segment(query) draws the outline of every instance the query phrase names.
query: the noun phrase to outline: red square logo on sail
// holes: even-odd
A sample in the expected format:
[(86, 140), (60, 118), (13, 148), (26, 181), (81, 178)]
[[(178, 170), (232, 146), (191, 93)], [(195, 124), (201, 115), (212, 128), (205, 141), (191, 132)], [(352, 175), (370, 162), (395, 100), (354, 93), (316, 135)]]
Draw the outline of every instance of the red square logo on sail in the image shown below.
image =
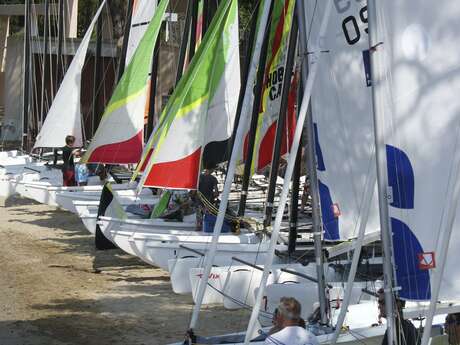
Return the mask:
[(422, 253), (418, 254), (419, 265), (419, 269), (422, 270), (427, 270), (432, 269), (436, 267), (435, 262), (435, 253), (433, 252), (426, 252)]

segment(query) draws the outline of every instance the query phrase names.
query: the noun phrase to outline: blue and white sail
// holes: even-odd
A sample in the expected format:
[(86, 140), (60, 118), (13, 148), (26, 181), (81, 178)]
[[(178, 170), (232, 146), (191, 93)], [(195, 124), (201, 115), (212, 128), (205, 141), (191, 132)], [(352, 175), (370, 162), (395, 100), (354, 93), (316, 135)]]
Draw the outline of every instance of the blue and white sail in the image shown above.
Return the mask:
[[(460, 16), (460, 2), (446, 0), (414, 3), (389, 0), (377, 3), (378, 42), (382, 42), (376, 52), (376, 68), (380, 71), (375, 83), (379, 83), (382, 91), (377, 94), (379, 107), (378, 112), (386, 126), (385, 131), (386, 159), (389, 187), (389, 213), (393, 242), (394, 260), (397, 284), (401, 289), (398, 294), (403, 298), (411, 300), (429, 300), (435, 284), (434, 276), (443, 265), (443, 255), (447, 254), (438, 297), (439, 300), (460, 300), (460, 267), (457, 254), (460, 247), (460, 217), (456, 217), (450, 239), (444, 236), (450, 231), (449, 212), (459, 213), (451, 196), (458, 179), (458, 155), (460, 148), (460, 98), (457, 93), (460, 88), (460, 47), (457, 43), (460, 31), (457, 23)], [(447, 240), (448, 248), (441, 249), (442, 239)]]
[[(370, 81), (369, 77), (367, 19), (367, 7), (365, 1), (334, 1), (326, 37), (319, 48), (310, 45), (313, 40), (309, 40), (308, 52), (321, 50), (324, 57), (320, 63), (311, 101), (315, 135), (319, 189), (325, 240), (346, 240), (357, 235), (360, 222), (364, 217), (366, 199), (373, 198), (366, 226), (366, 233), (379, 231), (378, 205), (375, 188), (368, 188), (369, 192), (374, 193), (372, 197), (366, 196), (366, 182), (375, 180), (375, 163), (373, 125)], [(319, 22), (327, 2), (307, 1), (306, 6), (307, 29), (311, 27), (310, 37), (315, 37), (319, 29)]]

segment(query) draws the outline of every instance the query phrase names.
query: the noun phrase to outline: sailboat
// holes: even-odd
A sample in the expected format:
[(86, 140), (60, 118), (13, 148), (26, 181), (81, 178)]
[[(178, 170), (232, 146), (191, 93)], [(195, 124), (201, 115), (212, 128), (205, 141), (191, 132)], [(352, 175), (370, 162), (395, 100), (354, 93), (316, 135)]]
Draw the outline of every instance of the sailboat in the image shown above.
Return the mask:
[[(460, 136), (460, 118), (455, 90), (460, 81), (459, 67), (460, 61), (457, 48), (447, 49), (452, 43), (444, 38), (456, 31), (454, 21), (460, 17), (460, 5), (446, 1), (435, 4), (425, 4), (415, 11), (409, 6), (390, 2), (378, 5), (373, 0), (369, 4), (369, 18), (372, 18), (371, 47), (375, 47), (372, 56), (372, 73), (375, 84), (373, 97), (379, 172), (381, 185), (380, 190), (380, 213), (382, 228), (389, 234), (392, 254), (394, 275), (387, 271), (386, 302), (392, 303), (391, 288), (397, 286), (396, 296), (408, 301), (430, 301), (429, 306), (420, 308), (419, 315), (427, 315), (422, 342), (427, 345), (432, 335), (432, 321), (436, 313), (458, 312), (460, 302), (458, 267), (452, 255), (460, 246), (460, 237), (454, 230), (458, 221), (459, 173), (460, 157), (458, 147)], [(449, 307), (442, 308), (442, 302)], [(421, 137), (419, 130), (425, 131)], [(389, 334), (395, 330), (390, 327)]]
[[(131, 3), (132, 7), (128, 9), (128, 18), (126, 24), (125, 35), (119, 69), (119, 80), (122, 77), (125, 70), (129, 65), (148, 27), (157, 8), (156, 3), (146, 0), (139, 0)], [(99, 201), (102, 187), (87, 187), (77, 191), (60, 191), (56, 197), (56, 201), (61, 208), (78, 214), (87, 217), (90, 213), (93, 204)], [(125, 205), (140, 203), (152, 203), (157, 200), (149, 192), (139, 196), (134, 190), (134, 186), (124, 183), (113, 185), (120, 202)], [(108, 157), (111, 154), (103, 154), (99, 156), (99, 160), (92, 160), (92, 163), (98, 164), (102, 162), (115, 164), (126, 163), (126, 158), (122, 159), (121, 155), (112, 160)], [(144, 119), (146, 111), (148, 111), (148, 101), (143, 109), (129, 109), (128, 112), (134, 118)], [(94, 137), (104, 137), (106, 134), (101, 134), (99, 128)], [(143, 48), (147, 54), (152, 51), (150, 45)], [(135, 156), (127, 163), (136, 163), (139, 158)], [(93, 221), (91, 220), (89, 225), (92, 232), (94, 232)], [(132, 148), (129, 143), (125, 142), (120, 145)], [(148, 78), (145, 83), (149, 88), (150, 82)], [(142, 199), (145, 195), (147, 199)]]
[[(452, 230), (457, 209), (458, 193), (458, 171), (460, 159), (457, 148), (459, 136), (459, 118), (455, 104), (459, 101), (453, 91), (458, 80), (458, 53), (455, 49), (449, 50), (449, 54), (440, 54), (451, 42), (441, 37), (447, 37), (452, 29), (447, 19), (458, 18), (460, 9), (457, 4), (445, 2), (441, 10), (430, 3), (415, 11), (412, 5), (386, 2), (377, 7), (374, 1), (369, 1), (369, 30), (373, 36), (370, 45), (373, 63), (371, 81), (374, 87), (374, 104), (376, 124), (376, 147), (379, 171), (379, 189), (381, 210), (388, 207), (388, 212), (381, 213), (382, 224), (390, 223), (392, 235), (389, 242), (393, 249), (394, 263), (389, 272), (389, 293), (393, 295), (392, 286), (397, 287), (396, 292), (401, 299), (417, 301), (431, 299), (431, 309), (418, 307), (419, 313), (412, 312), (411, 317), (428, 314), (423, 341), (427, 342), (433, 334), (430, 322), (435, 312), (458, 312), (457, 268), (454, 256), (449, 257), (446, 251), (458, 249), (458, 239)], [(430, 141), (416, 134), (420, 123), (429, 123)], [(364, 330), (365, 342), (371, 341), (372, 331), (381, 330), (382, 326)], [(443, 152), (447, 147), (453, 160), (446, 160)], [(392, 271), (396, 272), (394, 285), (391, 276)], [(451, 302), (443, 305), (438, 302), (443, 299)], [(432, 117), (433, 112), (442, 114), (442, 117)], [(382, 225), (382, 232), (389, 232), (389, 228)], [(440, 237), (433, 236), (433, 231), (439, 231)], [(448, 275), (442, 276), (444, 270), (449, 271)], [(426, 78), (419, 76), (421, 70)], [(446, 108), (445, 103), (454, 105)], [(319, 336), (320, 341), (327, 337)]]
[[(62, 147), (65, 140), (65, 136), (70, 134), (75, 136), (77, 145), (82, 146), (82, 136), (80, 102), (80, 93), (81, 73), (84, 63), (91, 35), (95, 25), (105, 5), (104, 0), (99, 7), (72, 61), (52, 104), (47, 117), (36, 139), (34, 148), (43, 147)], [(10, 188), (24, 196), (29, 197), (43, 203), (57, 206), (55, 199), (57, 189), (55, 187), (62, 185), (62, 173), (56, 169), (51, 169), (47, 167), (41, 162), (27, 166), (23, 166), (19, 170), (9, 170), (14, 176), (9, 177)], [(66, 119), (62, 120), (62, 109), (66, 108)]]
[[(80, 90), (79, 79), (85, 58), (90, 36), (98, 17), (95, 17), (92, 24), (89, 28), (80, 48), (69, 69), (58, 92), (36, 142), (34, 147), (56, 147), (66, 133), (73, 133), (81, 142), (81, 122), (79, 106), (80, 102)], [(103, 185), (97, 186), (61, 187), (61, 177), (58, 173), (58, 177), (49, 181), (31, 183), (28, 181), (25, 185), (23, 194), (28, 196), (42, 203), (46, 203), (53, 206), (58, 206), (72, 212), (77, 212), (73, 204), (74, 200), (84, 200), (95, 201), (99, 200)], [(139, 202), (139, 197), (132, 188), (128, 189), (127, 183), (113, 186), (121, 197), (121, 202), (128, 204)], [(139, 42), (139, 38), (146, 29), (145, 25), (136, 24), (133, 31), (135, 31), (127, 45), (127, 51), (126, 64), (130, 61), (136, 46)], [(133, 20), (144, 20), (154, 11), (154, 6), (148, 6), (147, 1), (140, 1), (137, 5)], [(60, 110), (64, 102), (73, 99), (71, 104), (75, 104), (75, 111), (68, 113), (75, 118), (68, 123), (62, 120)], [(143, 49), (151, 54), (155, 40)], [(144, 193), (148, 198), (144, 202), (151, 202), (157, 200), (148, 193)], [(140, 113), (135, 114), (143, 121), (145, 104)], [(126, 161), (126, 163), (136, 163), (138, 156)], [(74, 126), (71, 128), (60, 128), (70, 124)], [(76, 80), (78, 87), (71, 87)], [(56, 131), (60, 135), (53, 135)], [(126, 158), (120, 162), (125, 163)], [(148, 11), (142, 11), (148, 7)], [(142, 146), (142, 139), (139, 144)]]
[[(236, 98), (231, 95), (239, 88), (239, 65), (237, 1), (230, 1), (220, 5), (209, 28), (190, 65), (171, 96), (160, 118), (160, 122), (144, 151), (146, 156), (153, 147), (141, 181), (141, 186), (181, 189), (196, 189), (200, 167), (201, 154), (208, 143), (225, 140), (230, 137), (236, 109)], [(121, 248), (125, 248), (145, 261), (168, 270), (168, 260), (195, 252), (205, 252), (213, 236), (196, 230), (194, 221), (191, 226), (175, 224), (169, 224), (169, 231), (155, 219), (138, 222), (110, 217), (100, 217), (100, 225), (104, 235)], [(221, 236), (219, 243), (221, 255), (229, 258), (233, 255), (254, 256), (259, 255), (263, 257), (264, 245), (255, 234), (242, 230), (241, 235), (227, 234)], [(190, 248), (185, 250), (182, 246)]]
[[(265, 41), (266, 47), (261, 55), (268, 55), (263, 70), (263, 74), (257, 82), (262, 85), (254, 87), (257, 91), (261, 88), (263, 96), (260, 101), (256, 94), (253, 103), (253, 115), (251, 127), (255, 124), (259, 127), (245, 138), (245, 154), (254, 151), (255, 160), (252, 164), (248, 155), (245, 159), (245, 175), (250, 170), (255, 170), (263, 169), (278, 152), (275, 148), (275, 132), (280, 131), (277, 127), (277, 119), (285, 113), (294, 120), (286, 121), (291, 124), (283, 128), (284, 139), (278, 154), (284, 154), (289, 152), (289, 140), (290, 136), (286, 134), (295, 122), (294, 104), (296, 88), (290, 88), (291, 84), (295, 84), (296, 76), (292, 77), (293, 62), (296, 49), (295, 35), (291, 37), (290, 31), (292, 31), (295, 1), (287, 1), (274, 2), (271, 16), (270, 27), (267, 31)], [(239, 291), (247, 295), (252, 296), (237, 287), (242, 287), (244, 279), (248, 284), (257, 285), (257, 268), (253, 267), (240, 268), (236, 261), (244, 258), (229, 258), (226, 262), (220, 257), (214, 259), (214, 266), (223, 266), (220, 268), (214, 267), (210, 275), (209, 285), (214, 289), (207, 289), (204, 299), (207, 303), (214, 300), (210, 295), (216, 295), (222, 299), (222, 289)], [(171, 275), (172, 290), (182, 293), (192, 293), (196, 295), (198, 285), (203, 277), (202, 271), (203, 259), (195, 256), (169, 261), (168, 268)], [(245, 203), (241, 199), (239, 214), (248, 215), (247, 211), (241, 213), (242, 203), (244, 210)], [(276, 261), (282, 264), (290, 259), (276, 257)], [(254, 119), (254, 110), (261, 113), (257, 113), (259, 119)], [(247, 137), (254, 134), (254, 143)], [(247, 191), (242, 191), (240, 198), (247, 195)], [(265, 58), (261, 58), (260, 64), (264, 64)], [(250, 215), (257, 215), (253, 210)], [(260, 13), (263, 6), (259, 6)], [(231, 270), (232, 274), (226, 274)], [(269, 205), (270, 201), (264, 204)], [(284, 226), (288, 226), (287, 221)], [(260, 211), (258, 215), (261, 218)], [(228, 278), (223, 280), (224, 276)], [(221, 284), (225, 280), (225, 284)]]

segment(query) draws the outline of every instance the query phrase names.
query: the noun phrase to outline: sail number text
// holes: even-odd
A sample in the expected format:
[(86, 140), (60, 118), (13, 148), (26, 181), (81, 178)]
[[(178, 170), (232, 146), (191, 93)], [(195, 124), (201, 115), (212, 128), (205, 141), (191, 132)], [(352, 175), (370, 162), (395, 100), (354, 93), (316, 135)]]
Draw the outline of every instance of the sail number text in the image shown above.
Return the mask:
[[(367, 5), (360, 9), (358, 16), (350, 15), (343, 19), (342, 24), (342, 29), (346, 40), (349, 45), (353, 45), (357, 43), (361, 39), (362, 33), (359, 27), (360, 23), (367, 25), (368, 21)], [(338, 13), (341, 14), (349, 10), (350, 9), (352, 0), (334, 0), (335, 7)], [(368, 31), (367, 26), (363, 30), (367, 35)], [(363, 2), (363, 0), (354, 0), (357, 2)]]
[(269, 73), (266, 82), (266, 88), (269, 88), (269, 97), (272, 101), (279, 97), (280, 97), (282, 90), (282, 86), (284, 75), (284, 67), (282, 66)]

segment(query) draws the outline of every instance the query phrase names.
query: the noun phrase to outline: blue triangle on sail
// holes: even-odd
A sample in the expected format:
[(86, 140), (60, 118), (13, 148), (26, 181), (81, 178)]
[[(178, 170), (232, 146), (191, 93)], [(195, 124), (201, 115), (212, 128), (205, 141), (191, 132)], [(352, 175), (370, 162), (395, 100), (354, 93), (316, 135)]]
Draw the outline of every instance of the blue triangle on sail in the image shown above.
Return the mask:
[(390, 204), (392, 206), (401, 209), (414, 209), (414, 172), (410, 161), (407, 155), (401, 150), (395, 147), (386, 144), (386, 146), (388, 180), (389, 185), (392, 189), (392, 200)]
[(339, 220), (334, 213), (334, 207), (331, 196), (329, 188), (325, 184), (318, 180), (319, 186), (319, 193), (320, 197), (322, 218), (324, 231), (324, 240), (340, 240), (339, 227)]
[(431, 293), (429, 271), (420, 268), (418, 255), (424, 252), (423, 248), (415, 235), (405, 223), (395, 218), (391, 218), (391, 227), (393, 235), (393, 246), (395, 265), (396, 276), (397, 284), (402, 288), (399, 292), (399, 296), (404, 299), (417, 300), (429, 300), (431, 297)]

